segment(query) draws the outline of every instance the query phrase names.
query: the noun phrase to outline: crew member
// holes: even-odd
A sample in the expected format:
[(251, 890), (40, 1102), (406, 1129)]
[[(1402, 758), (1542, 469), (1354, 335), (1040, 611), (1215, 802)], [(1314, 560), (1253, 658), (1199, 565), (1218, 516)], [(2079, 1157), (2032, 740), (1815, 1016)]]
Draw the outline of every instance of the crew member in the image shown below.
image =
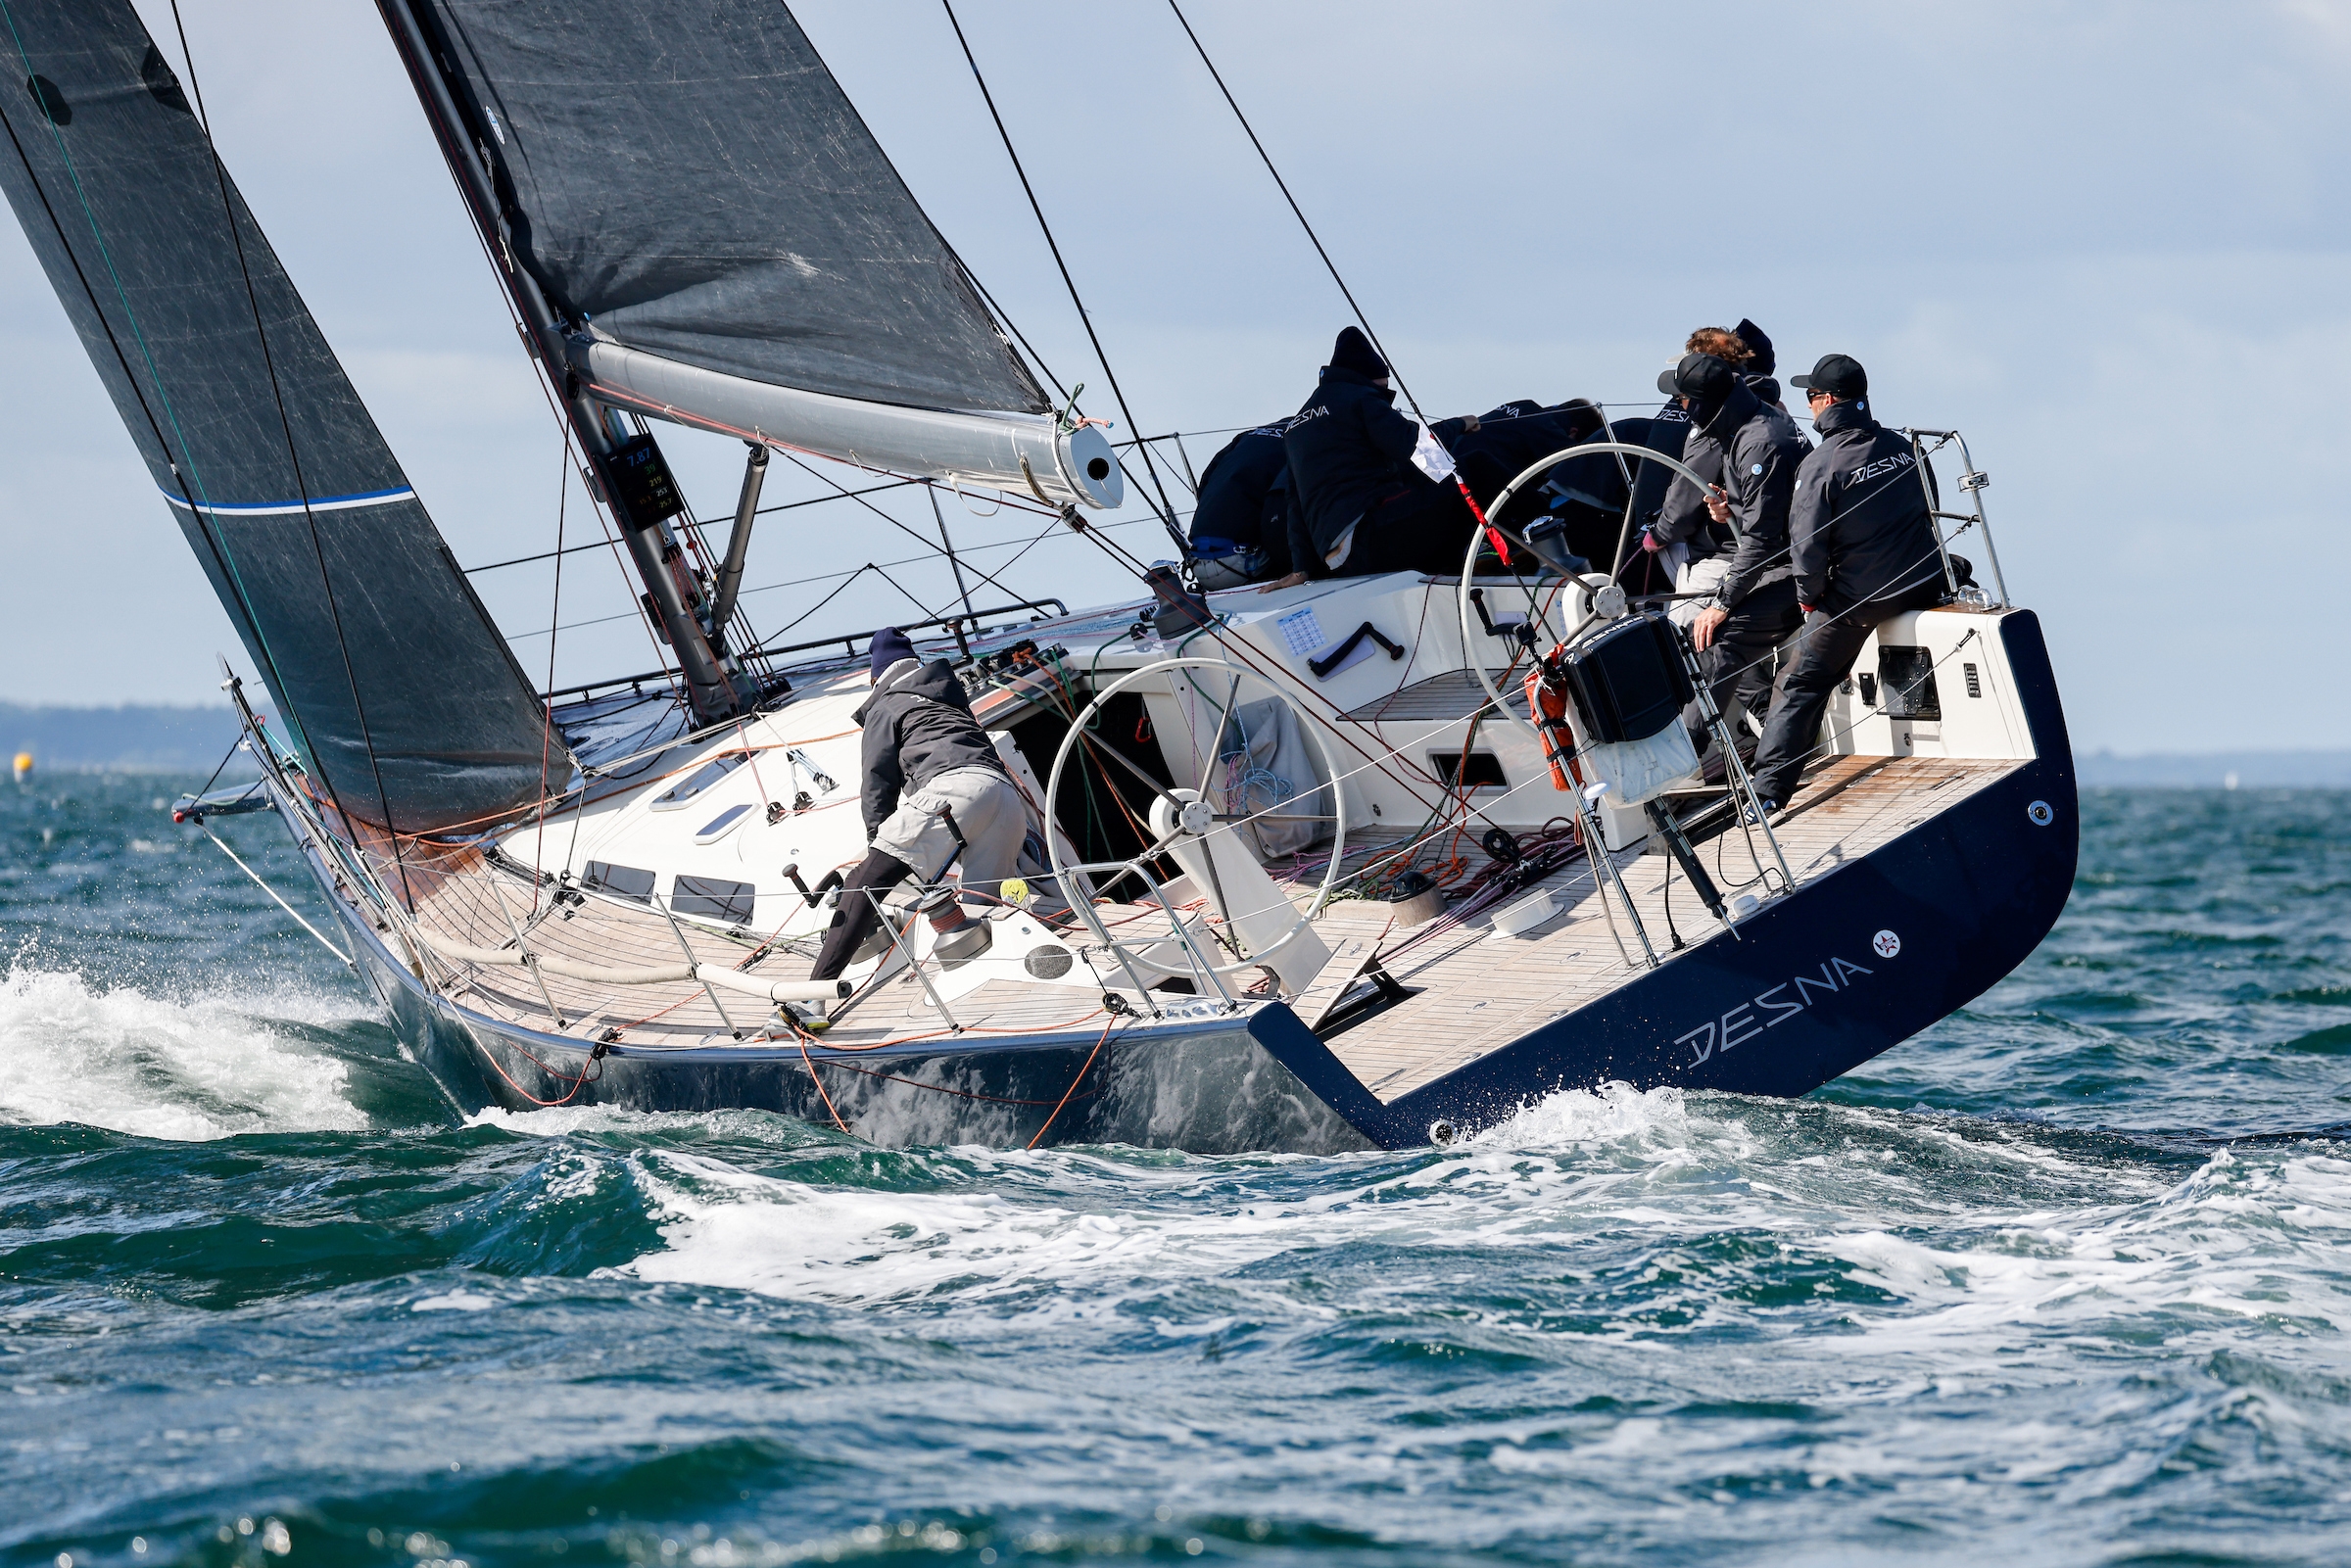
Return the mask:
[[(1318, 564), (1333, 575), (1358, 576), (1396, 571), (1458, 572), (1475, 521), (1454, 483), (1433, 481), (1410, 462), (1420, 434), (1416, 421), (1394, 408), (1387, 365), (1361, 331), (1351, 326), (1341, 332), (1314, 393), (1290, 423), (1284, 437), (1291, 484), (1294, 548), (1302, 534), (1314, 559), (1293, 559), (1294, 570), (1314, 575)], [(1447, 421), (1434, 429), (1439, 441), (1479, 427), (1475, 417)]]
[(1751, 319), (1743, 317), (1728, 335), (1737, 339), (1747, 352), (1746, 362), (1740, 366), (1743, 381), (1757, 393), (1758, 397), (1784, 413), (1788, 412), (1782, 400), (1782, 391), (1776, 378), (1776, 352), (1769, 337)]
[(1865, 370), (1848, 356), (1832, 354), (1792, 384), (1806, 393), (1822, 444), (1804, 459), (1796, 477), (1789, 521), (1796, 588), (1805, 620), (1805, 635), (1772, 708), (1751, 769), (1755, 787), (1768, 810), (1789, 801), (1816, 740), (1832, 691), (1846, 679), (1878, 624), (1895, 615), (1940, 603), (1943, 588), (1938, 537), (1909, 439), (1882, 427), (1869, 412)]
[[(1665, 563), (1664, 588), (1683, 595), (1713, 591), (1728, 566), (1736, 543), (1727, 527), (1715, 523), (1706, 508), (1703, 489), (1660, 464), (1643, 464), (1643, 481), (1636, 493), (1636, 521), (1644, 526), (1642, 548), (1653, 562), (1661, 555)], [(1684, 352), (1714, 356), (1735, 367), (1743, 383), (1785, 415), (1780, 385), (1773, 377), (1777, 359), (1770, 339), (1750, 319), (1743, 317), (1736, 328), (1702, 327), (1689, 334)], [(1681, 455), (1708, 486), (1720, 482), (1719, 449), (1703, 442), (1688, 450), (1688, 415), (1679, 399), (1669, 401), (1655, 422), (1653, 448)], [(1657, 572), (1654, 563), (1621, 576), (1631, 593), (1658, 592)], [(1690, 626), (1701, 612), (1700, 600), (1683, 599), (1668, 612), (1678, 624)]]
[(1188, 539), (1195, 552), (1194, 576), (1203, 589), (1228, 588), (1250, 581), (1286, 576), (1292, 570), (1288, 546), (1286, 453), (1282, 438), (1286, 420), (1243, 431), (1213, 456), (1200, 476)]
[[(839, 913), (823, 943), (811, 978), (837, 979), (879, 921), (878, 894), (911, 876), (936, 881), (956, 850), (956, 831), (967, 843), (956, 865), (964, 886), (992, 892), (1002, 880), (1015, 876), (1030, 824), (1025, 800), (987, 736), (973, 716), (967, 694), (946, 659), (921, 664), (904, 633), (892, 628), (874, 633), (869, 653), (875, 691), (850, 718), (862, 727), (862, 813), (872, 847), (841, 887)], [(943, 817), (952, 811), (952, 831)]]
[[(1703, 494), (1708, 521), (1730, 529), (1735, 542), (1709, 602), (1689, 623), (1693, 645), (1700, 653), (1714, 705), (1729, 720), (1734, 698), (1751, 711), (1762, 712), (1772, 684), (1775, 651), (1801, 624), (1788, 552), (1788, 502), (1803, 451), (1792, 420), (1762, 401), (1730, 364), (1712, 354), (1689, 353), (1659, 378), (1659, 388), (1682, 400), (1692, 421), (1683, 458), (1693, 469), (1718, 471), (1721, 480)], [(1703, 754), (1710, 742), (1694, 706), (1686, 717), (1695, 746)]]

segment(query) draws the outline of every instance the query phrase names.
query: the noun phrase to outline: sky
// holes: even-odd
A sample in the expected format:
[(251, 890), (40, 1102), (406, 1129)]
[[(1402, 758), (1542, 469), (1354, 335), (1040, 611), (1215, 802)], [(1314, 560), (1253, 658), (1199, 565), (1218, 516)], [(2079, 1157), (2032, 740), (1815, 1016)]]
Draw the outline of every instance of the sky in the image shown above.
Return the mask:
[[(2351, 563), (2336, 356), (2351, 334), (2351, 3), (1480, 5), (1185, 3), (1194, 24), (1429, 417), (1577, 395), (1641, 404), (1691, 328), (1754, 318), (1778, 344), (1784, 374), (1833, 351), (1861, 358), (1886, 422), (1960, 429), (1992, 483), (1983, 495), (2011, 593), (2045, 624), (2077, 749), (2143, 752), (2351, 746), (2351, 703), (2311, 632), (2336, 624)], [(477, 568), (594, 529), (551, 414), (374, 7), (363, 0), (180, 0), (196, 69), (226, 164), (462, 564)], [(1347, 308), (1162, 0), (1076, 8), (962, 0), (961, 16), (1134, 413), (1147, 432), (1227, 430), (1289, 412), (1306, 397)], [(17, 587), (0, 621), (0, 700), (76, 703), (217, 700), (216, 650), (245, 660), (20, 232), (0, 227), (0, 538)], [(1091, 413), (1119, 416), (940, 8), (908, 0), (802, 0), (793, 10), (940, 229)], [(744, 605), (771, 640), (840, 634), (948, 606), (946, 568), (884, 519), (841, 502), (761, 520)], [(562, 686), (659, 662), (611, 559), (568, 557), (551, 673)], [(1133, 589), (1086, 541), (1050, 533), (1003, 575), (1022, 596), (1122, 599)], [(542, 562), (473, 576), (528, 671), (549, 675), (553, 571)], [(699, 516), (732, 513), (741, 444), (662, 426), (660, 440)], [(999, 570), (1041, 520), (948, 497), (946, 526), (979, 565)], [(1170, 551), (1131, 500), (1121, 538), (1147, 559)], [(777, 462), (766, 499), (812, 498), (829, 487)], [(169, 0), (137, 4), (176, 63)], [(937, 527), (920, 499), (890, 509), (927, 541)], [(1223, 438), (1186, 441), (1196, 467)], [(883, 564), (832, 599), (843, 572)]]

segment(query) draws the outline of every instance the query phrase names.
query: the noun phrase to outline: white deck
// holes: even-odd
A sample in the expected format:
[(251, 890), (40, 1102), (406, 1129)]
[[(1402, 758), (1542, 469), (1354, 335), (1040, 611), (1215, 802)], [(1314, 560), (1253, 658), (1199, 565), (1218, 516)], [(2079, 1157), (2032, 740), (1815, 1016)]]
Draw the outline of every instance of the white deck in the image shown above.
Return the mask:
[[(1501, 908), (1547, 889), (1560, 907), (1555, 917), (1519, 937), (1494, 935), (1491, 911), (1420, 938), (1391, 929), (1390, 906), (1366, 900), (1335, 903), (1317, 924), (1334, 958), (1298, 1007), (1312, 1022), (1377, 951), (1390, 976), (1418, 994), (1333, 1037), (1332, 1052), (1383, 1103), (1415, 1090), (1647, 973), (1637, 938), (1618, 909), (1615, 939), (1601, 907), (1590, 864), (1581, 861), (1502, 902)], [(468, 853), (407, 863), (420, 922), (437, 936), (475, 947), (507, 947), (519, 923), (532, 951), (621, 970), (682, 959), (681, 932), (699, 964), (742, 967), (757, 946), (685, 922), (675, 929), (658, 911), (602, 898), (530, 922), (532, 892), (526, 878)], [(594, 1040), (615, 1029), (628, 1044), (689, 1049), (765, 1030), (768, 1014), (757, 1000), (721, 991), (718, 1007), (696, 981), (611, 987), (542, 973), (546, 996), (524, 969), (428, 959), (452, 997), (504, 1022)], [(1839, 757), (1813, 774), (1775, 830), (1792, 871), (1806, 880), (1861, 856), (2021, 765), (2013, 761)], [(914, 974), (904, 970), (873, 990), (823, 1039), (827, 1048), (861, 1050), (945, 1039), (1077, 1031), (1092, 1036), (1111, 1023), (1095, 987), (992, 981), (947, 1001), (958, 1031), (935, 1008)], [(1613, 858), (1661, 960), (1671, 966), (1664, 856), (1622, 851)], [(1727, 895), (1757, 870), (1737, 829), (1699, 849)], [(1692, 947), (1720, 931), (1678, 872), (1672, 877), (1671, 923)], [(782, 978), (805, 975), (808, 959), (779, 947), (750, 971)], [(1207, 1012), (1197, 999), (1156, 992), (1152, 1000), (1172, 1010)]]

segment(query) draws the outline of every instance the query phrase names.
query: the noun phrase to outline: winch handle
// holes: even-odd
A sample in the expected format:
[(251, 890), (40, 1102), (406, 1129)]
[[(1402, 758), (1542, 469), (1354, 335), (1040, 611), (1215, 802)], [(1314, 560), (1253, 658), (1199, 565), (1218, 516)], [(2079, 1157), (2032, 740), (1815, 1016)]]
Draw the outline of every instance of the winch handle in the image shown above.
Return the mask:
[(941, 804), (937, 813), (955, 841), (956, 849), (940, 867), (936, 875), (932, 880), (932, 885), (938, 885), (943, 883), (950, 870), (954, 868), (969, 847), (968, 841), (956, 822), (951, 807)]

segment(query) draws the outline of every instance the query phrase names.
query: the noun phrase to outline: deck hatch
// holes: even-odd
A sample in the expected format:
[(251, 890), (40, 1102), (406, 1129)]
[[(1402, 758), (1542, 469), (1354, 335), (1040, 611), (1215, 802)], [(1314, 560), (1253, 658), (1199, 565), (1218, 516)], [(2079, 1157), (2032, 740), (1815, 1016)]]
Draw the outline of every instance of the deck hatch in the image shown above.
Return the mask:
[(756, 884), (723, 879), (681, 875), (676, 878), (671, 904), (673, 911), (682, 916), (731, 923), (741, 923), (750, 919), (755, 905)]
[(1451, 788), (1508, 788), (1508, 783), (1498, 755), (1485, 751), (1471, 751), (1465, 754), (1458, 750), (1433, 750), (1429, 755), (1430, 770)]
[(602, 892), (614, 897), (649, 904), (656, 875), (651, 871), (594, 860), (586, 864), (581, 885), (588, 890)]
[(724, 837), (741, 823), (744, 816), (752, 810), (751, 804), (746, 802), (731, 806), (696, 832), (694, 841), (698, 845), (708, 845)]

